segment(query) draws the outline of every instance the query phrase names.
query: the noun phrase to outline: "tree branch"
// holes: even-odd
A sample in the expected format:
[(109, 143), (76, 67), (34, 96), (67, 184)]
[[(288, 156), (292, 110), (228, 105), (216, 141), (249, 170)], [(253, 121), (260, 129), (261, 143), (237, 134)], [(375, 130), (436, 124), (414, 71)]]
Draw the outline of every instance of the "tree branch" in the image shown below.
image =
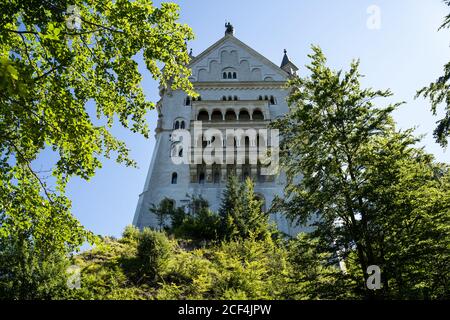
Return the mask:
[(45, 194), (51, 204), (53, 204), (54, 203), (49, 193), (48, 192), (44, 182), (43, 183), (39, 176), (35, 173), (31, 167), (30, 162), (22, 153), (19, 149), (13, 142), (9, 140), (9, 142), (11, 145), (16, 151), (17, 155), (24, 161), (26, 166), (30, 172), (37, 180)]
[(38, 35), (39, 33), (34, 31), (24, 30), (23, 31), (19, 30), (13, 30), (4, 28), (0, 30), (0, 31), (4, 31), (12, 33), (21, 34), (19, 35), (27, 34), (31, 34)]

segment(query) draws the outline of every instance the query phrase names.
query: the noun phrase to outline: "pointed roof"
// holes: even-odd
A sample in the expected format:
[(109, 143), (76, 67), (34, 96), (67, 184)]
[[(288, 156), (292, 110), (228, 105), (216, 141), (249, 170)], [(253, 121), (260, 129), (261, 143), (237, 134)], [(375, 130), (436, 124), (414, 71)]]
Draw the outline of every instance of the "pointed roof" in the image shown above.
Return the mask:
[(280, 67), (283, 68), (283, 66), (288, 65), (286, 64), (290, 63), (290, 60), (288, 56), (287, 55), (287, 51), (288, 50), (284, 49), (284, 54)]
[(197, 62), (206, 56), (212, 51), (220, 46), (227, 41), (230, 41), (238, 46), (242, 47), (244, 49), (248, 52), (253, 55), (264, 63), (271, 66), (280, 74), (285, 77), (289, 76), (289, 73), (285, 70), (281, 68), (255, 50), (250, 47), (237, 38), (231, 33), (225, 33), (225, 35), (205, 50), (201, 53), (193, 58), (190, 62), (188, 66), (191, 67)]
[(298, 67), (293, 64), (290, 60), (287, 54), (287, 50), (285, 48), (284, 50), (284, 54), (280, 67), (281, 68), (286, 71), (290, 69), (292, 69), (295, 71), (299, 70), (298, 69)]
[(194, 59), (195, 57), (193, 54), (193, 50), (194, 49), (190, 48), (189, 55), (190, 60)]

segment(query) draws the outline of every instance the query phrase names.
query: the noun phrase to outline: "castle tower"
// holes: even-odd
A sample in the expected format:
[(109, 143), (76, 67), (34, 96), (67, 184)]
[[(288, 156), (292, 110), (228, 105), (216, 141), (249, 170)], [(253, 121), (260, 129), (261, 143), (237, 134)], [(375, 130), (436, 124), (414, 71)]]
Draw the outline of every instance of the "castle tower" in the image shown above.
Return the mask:
[[(210, 208), (215, 211), (219, 209), (228, 174), (235, 174), (241, 180), (252, 177), (257, 195), (264, 203), (264, 208), (268, 209), (276, 195), (282, 195), (286, 178), (283, 173), (264, 174), (265, 165), (260, 160), (252, 161), (265, 146), (270, 148), (275, 139), (270, 132), (265, 136), (263, 132), (272, 120), (282, 116), (288, 111), (286, 99), (288, 93), (284, 86), (289, 77), (299, 69), (288, 59), (286, 50), (280, 68), (235, 37), (233, 27), (228, 22), (224, 36), (195, 58), (190, 52), (192, 76), (191, 80), (199, 97), (191, 98), (180, 90), (161, 92), (161, 100), (157, 103), (158, 119), (156, 134), (156, 143), (143, 192), (140, 194), (133, 222), (138, 227), (157, 226), (156, 218), (149, 210), (152, 204), (158, 205), (165, 197), (175, 200), (178, 207), (188, 204), (188, 195), (200, 195), (209, 202)], [(297, 232), (283, 216), (275, 214), (270, 218), (275, 221), (281, 231), (291, 234)], [(202, 158), (207, 147), (215, 147), (211, 162)], [(191, 147), (186, 151), (186, 145), (179, 137), (182, 132), (189, 133), (187, 138)], [(254, 129), (252, 134), (231, 137), (227, 130), (247, 133)], [(176, 160), (189, 160), (178, 164)], [(203, 131), (194, 130), (200, 125)], [(229, 148), (234, 147), (231, 152), (226, 153)]]

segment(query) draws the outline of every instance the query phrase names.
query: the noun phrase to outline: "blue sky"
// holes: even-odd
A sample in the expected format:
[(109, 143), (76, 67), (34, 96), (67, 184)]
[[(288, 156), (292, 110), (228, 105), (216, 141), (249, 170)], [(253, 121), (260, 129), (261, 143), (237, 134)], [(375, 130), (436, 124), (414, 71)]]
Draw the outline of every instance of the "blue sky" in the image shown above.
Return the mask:
[[(382, 1), (346, 0), (339, 1), (323, 0), (281, 0), (277, 1), (259, 0), (193, 0), (189, 1), (175, 1), (181, 5), (181, 22), (191, 25), (197, 38), (189, 44), (196, 56), (224, 35), (224, 21), (230, 21), (235, 28), (235, 36), (278, 65), (281, 61), (284, 47), (288, 50), (288, 55), (299, 68), (300, 76), (306, 72), (304, 65), (308, 63), (307, 54), (311, 52), (310, 44), (320, 45), (328, 58), (329, 65), (336, 69), (347, 68), (352, 59), (360, 58), (364, 85), (380, 89), (390, 88), (395, 95), (384, 102), (407, 101), (394, 115), (400, 128), (417, 127), (416, 134), (427, 134), (422, 143), (440, 161), (448, 162), (449, 153), (433, 142), (432, 134), (437, 118), (431, 115), (428, 103), (421, 99), (414, 100), (415, 91), (442, 75), (443, 66), (450, 58), (450, 30), (436, 31), (449, 10), (440, 0), (386, 0)], [(119, 236), (125, 226), (131, 223), (139, 195), (143, 188), (155, 141), (153, 133), (156, 122), (156, 112), (152, 111), (147, 115), (152, 134), (149, 140), (118, 127), (113, 127), (113, 134), (126, 141), (131, 150), (131, 156), (138, 162), (139, 168), (128, 168), (117, 164), (112, 160), (105, 160), (103, 166), (89, 182), (76, 178), (69, 183), (68, 194), (73, 203), (73, 212), (83, 225), (97, 234)], [(139, 68), (144, 75), (143, 86), (148, 99), (152, 101), (158, 101), (157, 83), (152, 80), (142, 62)], [(380, 30), (372, 30), (367, 27), (367, 8), (372, 5), (377, 5), (381, 11)]]

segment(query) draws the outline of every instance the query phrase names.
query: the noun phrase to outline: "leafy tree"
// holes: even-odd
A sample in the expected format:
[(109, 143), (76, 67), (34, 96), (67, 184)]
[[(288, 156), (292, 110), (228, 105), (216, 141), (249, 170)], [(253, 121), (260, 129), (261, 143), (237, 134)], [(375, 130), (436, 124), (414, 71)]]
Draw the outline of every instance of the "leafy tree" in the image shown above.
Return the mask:
[[(439, 120), (436, 128), (434, 131), (434, 136), (439, 144), (444, 147), (447, 146), (450, 126), (450, 62), (444, 66), (444, 75), (440, 77), (434, 82), (418, 91), (416, 98), (417, 97), (422, 96), (429, 99), (431, 102), (431, 110), (435, 116), (437, 113), (438, 107), (442, 104), (446, 104), (446, 111), (443, 119)], [(450, 14), (445, 17), (444, 22), (439, 29), (450, 28)], [(443, 0), (449, 7), (450, 5), (450, 0)]]
[(152, 205), (149, 210), (149, 211), (155, 215), (157, 219), (158, 225), (160, 231), (164, 229), (166, 226), (167, 219), (173, 217), (176, 222), (177, 218), (178, 211), (174, 204), (175, 204), (174, 200), (170, 199), (166, 197), (157, 206), (153, 204)]
[[(146, 112), (154, 107), (154, 103), (146, 101), (141, 85), (142, 77), (138, 70), (138, 59), (141, 55), (153, 78), (160, 81), (162, 90), (182, 89), (195, 96), (189, 81), (188, 56), (185, 41), (194, 38), (190, 27), (178, 23), (178, 5), (164, 2), (158, 9), (148, 0), (131, 1), (127, 0), (73, 0), (76, 10), (67, 7), (67, 1), (11, 0), (0, 4), (0, 239), (13, 249), (18, 238), (24, 240), (36, 255), (41, 252), (70, 252), (80, 246), (85, 240), (93, 241), (92, 235), (84, 230), (70, 213), (70, 202), (65, 196), (65, 186), (73, 175), (88, 180), (101, 165), (102, 158), (110, 158), (115, 152), (117, 162), (135, 165), (124, 142), (111, 135), (110, 129), (116, 122), (134, 132), (148, 136), (148, 128), (145, 122)], [(48, 180), (32, 166), (44, 149), (52, 152), (57, 162), (51, 169), (53, 178)], [(42, 262), (46, 253), (36, 260)], [(159, 69), (164, 65), (164, 73)]]
[(262, 238), (270, 235), (272, 231), (268, 221), (268, 215), (262, 211), (262, 203), (257, 198), (254, 192), (254, 185), (251, 179), (247, 178), (245, 183), (240, 184), (235, 176), (229, 176), (226, 188), (223, 195), (221, 206), (218, 212), (221, 220), (221, 234), (224, 239), (244, 239), (254, 235), (257, 238)]
[(354, 281), (350, 275), (343, 272), (339, 267), (338, 263), (333, 256), (333, 252), (328, 248), (324, 249), (321, 243), (321, 239), (311, 234), (299, 233), (296, 238), (292, 239), (288, 242), (288, 260), (291, 269), (287, 276), (288, 287), (286, 291), (286, 298), (300, 300), (309, 299), (355, 299), (360, 297), (354, 289), (355, 285)]
[(369, 215), (371, 222), (370, 227), (379, 265), (382, 269), (385, 296), (391, 298), (434, 299), (448, 298), (450, 294), (448, 284), (450, 280), (450, 198), (449, 169), (448, 165), (435, 163), (432, 156), (419, 149), (413, 147), (414, 138), (406, 133), (375, 139), (367, 150), (367, 159), (371, 161), (371, 167), (367, 166), (366, 179), (372, 183), (363, 191), (375, 209)]
[(241, 226), (241, 215), (243, 210), (242, 205), (243, 205), (240, 200), (242, 193), (242, 187), (239, 183), (236, 176), (230, 175), (227, 180), (226, 188), (223, 194), (221, 205), (218, 212), (221, 220), (221, 237), (228, 238), (234, 235), (239, 231), (235, 230)]
[(58, 252), (50, 252), (42, 253), (37, 245), (21, 237), (20, 238), (0, 239), (0, 299), (28, 300), (29, 299), (53, 299), (62, 297), (64, 292), (67, 288), (69, 259)]
[[(214, 212), (209, 209), (209, 203), (200, 196), (191, 196), (187, 208), (179, 208), (172, 220), (173, 221), (172, 230), (175, 236), (183, 238), (187, 238), (197, 240), (203, 240), (207, 241), (216, 240), (218, 236), (219, 222), (219, 216)], [(177, 224), (176, 216), (181, 216), (181, 212), (185, 215), (181, 224)]]
[[(315, 235), (321, 239), (321, 247), (328, 247), (342, 258), (355, 257), (353, 263), (358, 269), (354, 275), (363, 296), (396, 296), (400, 298), (417, 298), (414, 287), (418, 288), (426, 283), (427, 288), (443, 287), (436, 277), (429, 275), (430, 259), (438, 259), (440, 266), (448, 261), (449, 215), (446, 196), (450, 190), (446, 182), (447, 170), (443, 165), (435, 164), (431, 156), (414, 147), (417, 140), (411, 135), (411, 131), (397, 132), (390, 114), (399, 104), (390, 105), (385, 108), (377, 108), (373, 100), (391, 95), (389, 91), (377, 91), (361, 88), (359, 83), (358, 62), (353, 62), (348, 72), (334, 71), (326, 66), (326, 59), (319, 47), (313, 47), (312, 62), (308, 67), (312, 74), (304, 78), (295, 78), (290, 81), (291, 94), (289, 98), (290, 113), (274, 124), (283, 138), (281, 145), (281, 162), (290, 179), (285, 190), (285, 198), (276, 200), (275, 208), (283, 211), (297, 223), (307, 223), (312, 217), (317, 216)], [(365, 287), (368, 265), (379, 265), (383, 273), (383, 290), (374, 293)], [(433, 210), (418, 205), (417, 199), (423, 199), (423, 193), (432, 194)], [(443, 295), (445, 291), (437, 290), (435, 297)], [(436, 185), (440, 185), (443, 193), (437, 193)], [(402, 289), (391, 288), (398, 286), (403, 278)], [(423, 250), (418, 250), (418, 245), (423, 246)]]
[(174, 235), (179, 238), (195, 240), (213, 240), (217, 239), (219, 224), (219, 219), (218, 215), (210, 210), (208, 202), (200, 196), (190, 196), (190, 200), (186, 206), (176, 207), (174, 199), (164, 198), (157, 207), (153, 205), (150, 211), (156, 215), (160, 230), (163, 229), (169, 233)]
[(245, 182), (244, 187), (243, 199), (241, 200), (243, 204), (242, 226), (241, 235), (244, 238), (252, 235), (258, 239), (270, 237), (272, 232), (275, 232), (269, 224), (268, 218), (268, 214), (262, 211), (262, 201), (257, 198), (254, 191), (254, 186), (253, 181), (248, 177)]
[[(66, 273), (64, 268), (68, 266), (68, 253), (76, 249), (85, 239), (94, 242), (92, 234), (84, 230), (80, 224), (69, 212), (70, 202), (64, 197), (60, 196), (50, 199), (43, 199), (39, 189), (39, 182), (35, 179), (31, 179), (22, 171), (16, 174), (17, 183), (8, 185), (3, 184), (0, 193), (0, 298), (20, 299), (47, 298), (56, 294), (65, 285)], [(13, 175), (0, 170), (1, 180), (14, 179)]]

